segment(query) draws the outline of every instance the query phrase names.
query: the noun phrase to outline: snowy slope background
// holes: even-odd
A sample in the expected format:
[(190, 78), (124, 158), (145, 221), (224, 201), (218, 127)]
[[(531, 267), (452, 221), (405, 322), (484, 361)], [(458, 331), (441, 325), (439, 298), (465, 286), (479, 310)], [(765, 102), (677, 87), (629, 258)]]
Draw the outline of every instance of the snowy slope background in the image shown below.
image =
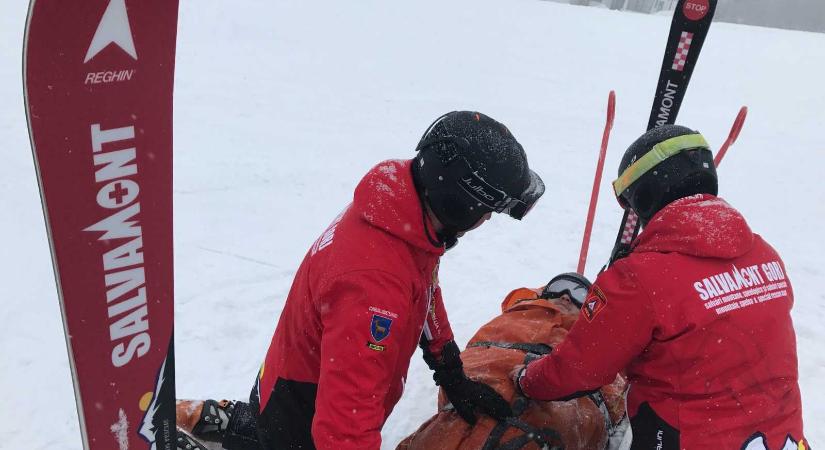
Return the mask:
[[(587, 274), (594, 277), (612, 246), (620, 213), (607, 188), (624, 147), (644, 130), (670, 19), (531, 0), (424, 0), (412, 2), (263, 1), (227, 2), (203, 0), (181, 3), (175, 101), (175, 206), (177, 390), (180, 398), (246, 398), (273, 331), (293, 275), (307, 248), (351, 197), (352, 189), (366, 170), (384, 158), (408, 158), (425, 127), (439, 114), (454, 109), (478, 109), (506, 123), (526, 148), (532, 166), (548, 184), (547, 194), (522, 224), (500, 216), (468, 236), (442, 259), (441, 283), (458, 342), (463, 345), (476, 329), (496, 314), (502, 297), (514, 287), (541, 285), (558, 272), (574, 271), (609, 89), (618, 91), (617, 115), (595, 227)], [(815, 448), (825, 446), (825, 326), (822, 223), (825, 219), (825, 157), (822, 77), (825, 35), (718, 23), (712, 28), (678, 121), (701, 130), (715, 147), (722, 143), (740, 105), (747, 104), (751, 110), (742, 135), (720, 169), (721, 192), (784, 257), (798, 297), (794, 312), (807, 436)], [(0, 166), (2, 257), (0, 264), (0, 389), (0, 449), (80, 449), (80, 439), (62, 326), (24, 116), (20, 62), (27, 1), (0, 0), (0, 141), (4, 157)], [(434, 412), (436, 391), (426, 366), (416, 356), (411, 366), (405, 395), (384, 428), (385, 449), (391, 448)]]

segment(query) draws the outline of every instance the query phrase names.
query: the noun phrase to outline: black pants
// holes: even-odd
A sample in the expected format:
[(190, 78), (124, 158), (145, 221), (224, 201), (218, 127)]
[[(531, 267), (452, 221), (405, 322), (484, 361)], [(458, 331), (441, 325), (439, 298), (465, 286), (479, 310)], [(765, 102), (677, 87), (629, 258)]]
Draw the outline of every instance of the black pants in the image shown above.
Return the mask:
[(259, 396), (257, 378), (255, 384), (251, 392), (248, 403), (244, 402), (236, 402), (234, 412), (222, 442), (222, 446), (226, 449), (231, 450), (259, 450), (263, 449), (258, 438), (259, 404), (260, 403)]
[(630, 419), (633, 436), (631, 450), (680, 450), (680, 435), (679, 431), (671, 426), (658, 416), (648, 403), (646, 402), (641, 404), (636, 415)]
[(317, 384), (278, 379), (267, 403), (259, 415), (260, 405), (259, 384), (257, 378), (248, 402), (236, 402), (235, 411), (222, 443), (223, 447), (228, 450), (315, 450), (311, 435), (311, 426), (314, 415)]

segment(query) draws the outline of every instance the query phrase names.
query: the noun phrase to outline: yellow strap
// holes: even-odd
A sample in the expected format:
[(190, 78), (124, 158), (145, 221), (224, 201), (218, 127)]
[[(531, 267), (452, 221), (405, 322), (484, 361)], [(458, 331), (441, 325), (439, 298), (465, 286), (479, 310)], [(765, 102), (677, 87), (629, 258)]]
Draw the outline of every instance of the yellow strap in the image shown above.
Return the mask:
[(646, 173), (668, 158), (672, 157), (682, 151), (690, 149), (701, 148), (709, 149), (709, 145), (700, 133), (679, 136), (663, 141), (657, 144), (647, 153), (633, 163), (612, 183), (616, 197), (618, 197), (633, 183)]

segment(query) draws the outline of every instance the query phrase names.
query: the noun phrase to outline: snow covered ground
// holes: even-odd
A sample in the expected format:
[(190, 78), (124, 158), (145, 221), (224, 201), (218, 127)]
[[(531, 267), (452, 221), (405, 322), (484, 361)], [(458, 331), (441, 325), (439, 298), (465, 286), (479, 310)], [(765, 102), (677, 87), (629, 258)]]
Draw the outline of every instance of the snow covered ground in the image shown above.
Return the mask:
[[(574, 270), (609, 89), (618, 91), (617, 115), (595, 227), (587, 274), (594, 276), (612, 246), (620, 213), (607, 188), (624, 147), (641, 132), (646, 122), (670, 18), (528, 0), (422, 0), (411, 2), (265, 1), (228, 2), (203, 0), (181, 4), (176, 84), (175, 148), (176, 347), (179, 397), (246, 397), (267, 346), (295, 270), (307, 248), (348, 200), (362, 173), (381, 159), (410, 157), (421, 131), (439, 114), (454, 109), (478, 109), (506, 123), (526, 148), (532, 165), (549, 184), (546, 196), (522, 224), (500, 216), (468, 236), (442, 260), (441, 283), (459, 344), (496, 313), (502, 296), (514, 287), (541, 285), (557, 272)], [(815, 448), (825, 446), (825, 326), (825, 308), (822, 224), (825, 219), (825, 157), (822, 77), (825, 35), (716, 23), (712, 29), (680, 115), (680, 122), (700, 129), (715, 146), (721, 144), (740, 105), (747, 104), (751, 111), (743, 133), (720, 169), (721, 191), (783, 255), (796, 291), (795, 319), (807, 436)], [(1, 298), (0, 431), (2, 449), (80, 449), (73, 394), (50, 258), (27, 136), (21, 90), (20, 58), (27, 2), (2, 0), (0, 11), (0, 142), (5, 156), (0, 169)], [(424, 363), (414, 358), (406, 392), (384, 429), (385, 448), (391, 448), (433, 412), (436, 392)]]

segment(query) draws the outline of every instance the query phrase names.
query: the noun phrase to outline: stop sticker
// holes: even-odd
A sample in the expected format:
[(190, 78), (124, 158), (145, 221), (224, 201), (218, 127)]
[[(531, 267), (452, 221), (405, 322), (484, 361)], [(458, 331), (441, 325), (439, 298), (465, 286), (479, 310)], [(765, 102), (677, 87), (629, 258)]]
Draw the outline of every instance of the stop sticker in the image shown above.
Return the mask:
[(683, 8), (683, 12), (686, 17), (691, 20), (696, 21), (700, 20), (705, 17), (709, 10), (709, 0), (687, 0), (684, 4)]

